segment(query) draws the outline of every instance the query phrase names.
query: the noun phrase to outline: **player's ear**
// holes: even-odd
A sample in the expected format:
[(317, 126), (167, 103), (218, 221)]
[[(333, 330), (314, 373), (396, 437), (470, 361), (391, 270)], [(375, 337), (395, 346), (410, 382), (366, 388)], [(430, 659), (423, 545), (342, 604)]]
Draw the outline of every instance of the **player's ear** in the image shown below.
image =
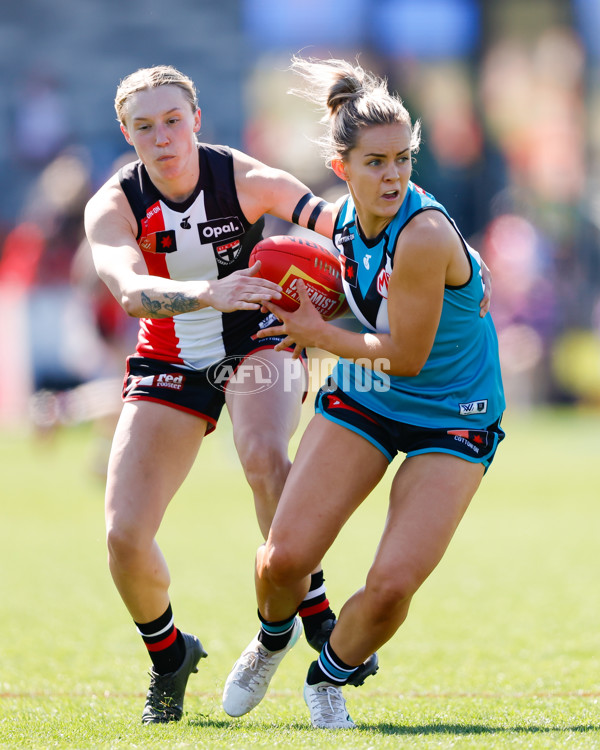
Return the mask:
[(197, 109), (194, 116), (194, 121), (193, 132), (197, 134), (200, 130), (201, 124), (201, 110)]
[(331, 159), (331, 165), (332, 169), (336, 175), (338, 177), (344, 181), (347, 181), (347, 175), (346, 177), (345, 167), (342, 159), (338, 158)]
[(122, 124), (121, 123), (120, 128), (122, 133), (126, 140), (129, 145), (133, 146), (133, 144), (130, 136), (126, 127)]

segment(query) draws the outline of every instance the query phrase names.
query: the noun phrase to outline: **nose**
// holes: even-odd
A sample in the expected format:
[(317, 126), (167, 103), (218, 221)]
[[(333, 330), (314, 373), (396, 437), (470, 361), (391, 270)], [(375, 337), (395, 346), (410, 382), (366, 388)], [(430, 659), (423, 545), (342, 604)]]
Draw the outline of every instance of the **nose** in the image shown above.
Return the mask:
[(400, 172), (399, 167), (395, 162), (390, 162), (387, 166), (384, 172), (384, 179), (388, 181), (396, 181), (399, 177)]
[(167, 144), (169, 140), (167, 130), (165, 126), (158, 124), (155, 130), (155, 141), (156, 145), (163, 146)]

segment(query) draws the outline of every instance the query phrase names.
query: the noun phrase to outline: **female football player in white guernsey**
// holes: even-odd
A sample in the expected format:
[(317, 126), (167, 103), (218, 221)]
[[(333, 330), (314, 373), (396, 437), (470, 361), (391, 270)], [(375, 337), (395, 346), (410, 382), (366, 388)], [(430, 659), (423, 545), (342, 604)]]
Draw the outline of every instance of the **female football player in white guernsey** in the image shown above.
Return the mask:
[[(101, 187), (86, 206), (85, 225), (97, 272), (127, 313), (141, 320), (136, 351), (128, 359), (123, 394), (123, 408), (114, 437), (107, 475), (106, 519), (110, 569), (114, 582), (146, 645), (152, 661), (151, 680), (142, 719), (147, 724), (181, 719), (186, 682), (205, 653), (197, 637), (176, 629), (169, 594), (170, 573), (155, 538), (168, 504), (192, 467), (204, 436), (214, 429), (224, 403), (232, 420), (235, 445), (254, 497), (259, 526), (265, 539), (289, 468), (288, 442), (297, 426), (305, 388), (303, 364), (292, 360), (292, 351), (275, 348), (281, 337), (254, 338), (257, 331), (276, 320), (260, 304), (280, 297), (280, 287), (257, 276), (258, 265), (248, 270), (249, 253), (261, 235), (265, 212), (332, 237), (336, 207), (317, 198), (297, 179), (228, 147), (198, 143), (201, 120), (194, 83), (170, 65), (139, 70), (122, 80), (117, 90), (115, 106), (123, 135), (139, 159), (123, 168)], [(336, 620), (325, 594), (322, 571), (317, 564), (302, 614), (308, 642), (318, 650)], [(266, 663), (278, 641), (265, 632), (261, 637), (261, 656)], [(376, 655), (371, 655), (356, 683), (377, 670)], [(284, 368), (294, 367), (298, 370), (284, 378)], [(243, 367), (243, 377), (230, 377)], [(266, 375), (274, 384), (264, 389)]]
[[(274, 623), (283, 631), (293, 621), (310, 583), (310, 573), (334, 541), (343, 525), (379, 482), (398, 451), (405, 454), (392, 483), (385, 527), (364, 585), (344, 604), (330, 637), (308, 672), (303, 692), (314, 727), (353, 728), (342, 691), (360, 664), (393, 636), (407, 616), (412, 597), (440, 561), (504, 435), (499, 423), (505, 407), (495, 330), (490, 316), (480, 317), (481, 262), (438, 201), (411, 181), (412, 159), (420, 140), (419, 123), (414, 124), (400, 99), (389, 93), (385, 81), (345, 61), (293, 59), (292, 67), (306, 82), (305, 97), (325, 108), (329, 126), (324, 142), (333, 172), (348, 185), (348, 194), (337, 215), (333, 237), (342, 261), (345, 292), (353, 313), (363, 325), (363, 333), (341, 329), (323, 321), (302, 291), (299, 311), (287, 314), (273, 302), (266, 305), (282, 323), (262, 331), (259, 336), (285, 335), (277, 348), (317, 346), (340, 357), (330, 379), (317, 395), (316, 413), (303, 436), (277, 508), (266, 543), (257, 551), (256, 582), (260, 619), (267, 628)], [(250, 699), (242, 688), (249, 658), (241, 656), (225, 686), (224, 709), (236, 716), (256, 706), (262, 695)]]

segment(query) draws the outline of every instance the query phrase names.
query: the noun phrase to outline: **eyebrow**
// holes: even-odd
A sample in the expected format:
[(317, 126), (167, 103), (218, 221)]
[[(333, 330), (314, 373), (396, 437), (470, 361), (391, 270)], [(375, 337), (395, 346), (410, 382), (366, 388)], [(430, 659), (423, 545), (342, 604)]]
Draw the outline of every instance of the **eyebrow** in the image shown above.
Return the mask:
[[(387, 154), (382, 153), (370, 152), (363, 155), (366, 157), (383, 157)], [(396, 155), (400, 155), (410, 151), (410, 147), (408, 147), (399, 152), (398, 151)]]
[[(170, 114), (177, 111), (180, 111), (181, 107), (174, 107), (158, 116), (170, 115), (168, 114)], [(153, 119), (151, 116), (139, 116), (133, 118), (133, 121), (137, 121)]]

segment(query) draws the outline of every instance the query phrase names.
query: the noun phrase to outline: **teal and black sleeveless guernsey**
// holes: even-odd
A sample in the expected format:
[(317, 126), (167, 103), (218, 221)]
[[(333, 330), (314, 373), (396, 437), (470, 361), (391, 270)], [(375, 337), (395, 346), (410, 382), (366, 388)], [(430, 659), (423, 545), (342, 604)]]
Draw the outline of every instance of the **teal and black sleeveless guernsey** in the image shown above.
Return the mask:
[(457, 287), (446, 286), (440, 322), (430, 354), (420, 373), (413, 377), (393, 376), (340, 358), (331, 376), (337, 385), (357, 402), (390, 419), (425, 428), (462, 428), (483, 429), (493, 424), (501, 417), (505, 404), (499, 361), (497, 337), (491, 315), (480, 318), (480, 304), (483, 294), (480, 256), (466, 242), (442, 205), (431, 195), (409, 181), (406, 196), (396, 216), (379, 236), (371, 240), (364, 239), (359, 230), (353, 201), (350, 195), (339, 211), (334, 232), (334, 243), (339, 250), (343, 271), (343, 285), (351, 310), (363, 326), (363, 332), (389, 333), (387, 301), (388, 281), (394, 265), (394, 253), (399, 235), (414, 217), (425, 210), (435, 210), (444, 214), (458, 233), (471, 267), (469, 282)]

